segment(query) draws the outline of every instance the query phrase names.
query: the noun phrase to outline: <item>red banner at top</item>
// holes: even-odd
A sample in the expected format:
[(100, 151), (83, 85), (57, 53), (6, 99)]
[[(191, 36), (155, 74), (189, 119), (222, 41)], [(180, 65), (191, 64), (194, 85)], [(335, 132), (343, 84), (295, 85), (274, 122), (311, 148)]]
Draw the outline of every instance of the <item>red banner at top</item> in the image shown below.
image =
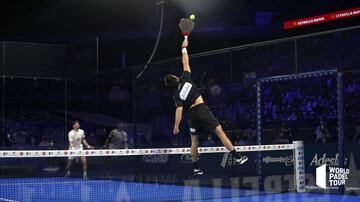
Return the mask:
[(335, 12), (310, 17), (296, 20), (288, 21), (284, 22), (284, 29), (288, 29), (300, 27), (310, 25), (317, 24), (330, 21), (347, 18), (358, 16), (360, 16), (360, 7), (356, 8), (354, 8), (346, 10)]

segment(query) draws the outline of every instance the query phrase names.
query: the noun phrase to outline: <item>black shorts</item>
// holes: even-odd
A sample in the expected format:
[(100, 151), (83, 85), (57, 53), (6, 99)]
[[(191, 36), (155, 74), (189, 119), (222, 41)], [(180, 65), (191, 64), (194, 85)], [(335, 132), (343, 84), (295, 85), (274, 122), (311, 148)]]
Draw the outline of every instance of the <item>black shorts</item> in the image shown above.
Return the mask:
[(189, 110), (189, 118), (188, 122), (190, 130), (190, 134), (192, 135), (207, 134), (211, 133), (215, 131), (216, 127), (220, 125), (218, 121), (214, 115), (210, 110), (206, 104), (200, 104), (190, 109)]

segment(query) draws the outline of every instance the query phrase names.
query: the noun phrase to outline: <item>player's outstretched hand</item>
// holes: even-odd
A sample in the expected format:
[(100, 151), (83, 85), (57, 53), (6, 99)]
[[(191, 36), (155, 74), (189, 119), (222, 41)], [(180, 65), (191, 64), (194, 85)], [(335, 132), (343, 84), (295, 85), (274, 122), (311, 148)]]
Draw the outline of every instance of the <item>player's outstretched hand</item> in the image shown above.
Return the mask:
[(182, 48), (187, 48), (188, 46), (188, 41), (189, 40), (185, 39), (184, 40), (182, 43)]

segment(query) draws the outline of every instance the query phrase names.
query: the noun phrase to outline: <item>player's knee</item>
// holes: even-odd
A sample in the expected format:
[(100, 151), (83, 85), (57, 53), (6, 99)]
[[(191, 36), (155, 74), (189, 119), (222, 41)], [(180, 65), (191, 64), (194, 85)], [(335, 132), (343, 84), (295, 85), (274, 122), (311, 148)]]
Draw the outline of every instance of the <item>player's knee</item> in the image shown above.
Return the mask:
[(194, 147), (198, 146), (199, 140), (194, 138), (192, 141), (192, 146), (196, 146)]
[(221, 125), (218, 125), (215, 129), (215, 131), (218, 136), (222, 134), (223, 132), (224, 134), (224, 132)]

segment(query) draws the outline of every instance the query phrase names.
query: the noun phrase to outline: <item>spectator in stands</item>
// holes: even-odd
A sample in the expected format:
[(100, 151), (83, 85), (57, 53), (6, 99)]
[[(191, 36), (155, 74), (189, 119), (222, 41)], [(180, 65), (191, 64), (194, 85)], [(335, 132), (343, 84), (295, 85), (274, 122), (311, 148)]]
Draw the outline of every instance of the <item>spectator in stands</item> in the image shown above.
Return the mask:
[(8, 146), (11, 146), (12, 144), (12, 136), (9, 132), (6, 136), (5, 140), (5, 144)]
[(326, 122), (324, 120), (320, 119), (320, 123), (318, 127), (317, 127), (315, 132), (316, 136), (315, 142), (317, 142), (321, 139), (323, 138), (323, 137), (324, 132), (327, 136), (328, 135), (327, 139), (328, 137), (329, 139), (329, 133)]
[(292, 136), (290, 128), (289, 128), (285, 122), (283, 122), (278, 136), (273, 140), (273, 144), (290, 144), (292, 141)]
[(13, 132), (7, 135), (10, 145), (14, 145), (12, 146), (18, 145), (18, 133), (14, 131), (11, 131)]
[(114, 85), (110, 90), (108, 98), (110, 102), (116, 102), (125, 101), (129, 99), (130, 95), (127, 89), (121, 86), (122, 87), (118, 87), (118, 85)]
[(45, 135), (43, 135), (41, 140), (38, 146), (41, 147), (48, 147), (49, 145), (49, 141), (47, 136)]
[(29, 139), (29, 144), (32, 146), (36, 146), (36, 138), (34, 134), (30, 134)]
[(120, 93), (121, 95), (120, 88), (116, 85), (115, 85), (111, 87), (109, 94), (108, 99), (110, 102), (119, 101), (121, 96)]
[(55, 150), (56, 148), (55, 149), (55, 144), (53, 139), (50, 139), (48, 147), (48, 150)]
[(330, 138), (329, 133), (327, 129), (328, 128), (323, 128), (325, 129), (321, 130), (321, 138), (317, 140), (317, 143), (325, 144), (327, 143), (331, 143), (332, 141)]
[(240, 134), (242, 133), (237, 133), (239, 134), (236, 134), (236, 136), (235, 140), (234, 145), (238, 146), (242, 146), (247, 144), (247, 136)]
[(140, 147), (144, 148), (149, 146), (148, 143), (148, 141), (144, 133), (142, 132), (144, 131), (138, 131), (136, 138), (138, 148), (139, 147)]
[(245, 136), (241, 139), (245, 140), (246, 138), (246, 143), (244, 144), (251, 145), (255, 144), (256, 140), (256, 132), (255, 128), (254, 123), (252, 123), (248, 126), (249, 127), (245, 129), (244, 132), (243, 136)]
[(207, 139), (204, 143), (204, 146), (214, 146), (215, 144), (213, 138), (212, 140), (212, 136), (210, 133), (207, 137)]
[(21, 147), (22, 146), (26, 145), (26, 140), (28, 137), (28, 133), (23, 130), (19, 133), (18, 139), (18, 143)]

